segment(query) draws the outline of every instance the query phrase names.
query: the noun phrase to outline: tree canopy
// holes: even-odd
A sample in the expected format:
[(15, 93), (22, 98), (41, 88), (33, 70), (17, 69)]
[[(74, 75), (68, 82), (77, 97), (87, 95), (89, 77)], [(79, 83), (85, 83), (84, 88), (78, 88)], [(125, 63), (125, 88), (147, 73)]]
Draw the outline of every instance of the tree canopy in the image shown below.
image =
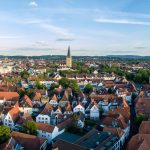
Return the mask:
[(37, 127), (35, 123), (36, 122), (31, 121), (29, 122), (28, 122), (24, 125), (23, 132), (25, 132), (25, 133), (33, 135), (37, 135)]
[(73, 94), (75, 94), (77, 96), (79, 94), (80, 90), (78, 83), (76, 80), (71, 80), (70, 83), (69, 87), (72, 89)]
[(1, 125), (0, 128), (0, 144), (8, 140), (11, 136), (10, 129), (6, 126)]
[(87, 84), (84, 89), (84, 93), (90, 94), (93, 90), (93, 86), (91, 84)]
[(63, 79), (62, 77), (59, 81), (59, 84), (63, 86), (65, 88), (69, 87), (70, 81), (68, 78), (63, 77)]

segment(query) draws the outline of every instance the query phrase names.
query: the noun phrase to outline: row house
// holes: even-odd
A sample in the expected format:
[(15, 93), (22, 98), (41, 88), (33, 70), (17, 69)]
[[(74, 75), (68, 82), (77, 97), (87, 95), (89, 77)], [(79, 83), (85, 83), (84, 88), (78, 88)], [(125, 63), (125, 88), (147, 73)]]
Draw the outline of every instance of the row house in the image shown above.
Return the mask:
[(19, 108), (18, 103), (11, 109), (9, 110), (11, 111), (8, 111), (7, 115), (4, 117), (3, 124), (7, 126), (11, 129), (14, 130), (15, 128), (16, 121), (18, 120), (20, 112)]
[(128, 105), (124, 99), (123, 105), (122, 103), (122, 108), (117, 108), (113, 110), (109, 111), (103, 120), (101, 126), (102, 126), (104, 131), (106, 131), (118, 134), (118, 135), (120, 138), (120, 145), (123, 145), (128, 137), (129, 136), (130, 128), (130, 109)]

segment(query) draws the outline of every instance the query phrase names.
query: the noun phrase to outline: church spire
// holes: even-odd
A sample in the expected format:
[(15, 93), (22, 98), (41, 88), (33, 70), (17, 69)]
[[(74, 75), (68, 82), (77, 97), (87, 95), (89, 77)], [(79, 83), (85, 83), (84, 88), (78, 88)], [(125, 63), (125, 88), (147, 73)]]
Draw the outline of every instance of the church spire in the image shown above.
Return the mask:
[(70, 58), (71, 57), (70, 46), (68, 46), (68, 50), (67, 57)]
[(66, 66), (70, 68), (72, 67), (72, 59), (70, 50), (70, 46), (68, 46), (68, 52), (66, 58)]

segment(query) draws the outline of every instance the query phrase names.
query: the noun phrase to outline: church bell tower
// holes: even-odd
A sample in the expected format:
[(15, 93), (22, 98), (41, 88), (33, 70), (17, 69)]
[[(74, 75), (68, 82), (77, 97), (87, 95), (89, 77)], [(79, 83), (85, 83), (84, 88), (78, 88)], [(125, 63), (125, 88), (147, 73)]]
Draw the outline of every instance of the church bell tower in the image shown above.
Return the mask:
[(72, 68), (72, 59), (70, 49), (70, 45), (68, 48), (68, 51), (66, 59), (66, 66), (70, 68)]

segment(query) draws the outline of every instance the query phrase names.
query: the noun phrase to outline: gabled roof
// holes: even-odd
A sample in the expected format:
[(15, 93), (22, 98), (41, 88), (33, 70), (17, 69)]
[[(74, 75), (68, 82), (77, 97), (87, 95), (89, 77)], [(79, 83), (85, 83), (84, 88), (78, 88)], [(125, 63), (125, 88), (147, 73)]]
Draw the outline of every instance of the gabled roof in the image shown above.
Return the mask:
[(58, 101), (56, 94), (55, 93), (51, 99), (52, 100)]
[(46, 103), (44, 108), (40, 114), (45, 115), (50, 115), (53, 110), (53, 108), (48, 101), (47, 103)]
[(22, 100), (27, 103), (31, 108), (32, 106), (32, 102), (30, 98), (26, 95), (24, 95), (24, 98), (23, 96)]
[(138, 114), (141, 113), (145, 115), (150, 115), (150, 98), (148, 97), (138, 97), (136, 103), (135, 107)]
[(69, 100), (69, 96), (67, 91), (65, 90), (64, 94), (60, 101), (68, 101)]
[(61, 129), (65, 128), (71, 125), (72, 123), (72, 119), (70, 118), (62, 122), (57, 125), (58, 128)]
[(104, 127), (103, 130), (105, 132), (112, 132), (110, 133), (115, 134), (119, 136), (120, 138), (124, 133), (124, 132), (121, 128), (113, 127)]
[(0, 99), (2, 99), (6, 101), (18, 101), (19, 99), (19, 94), (16, 92), (0, 92)]
[(142, 134), (150, 134), (150, 122), (148, 121), (142, 121), (142, 122), (139, 128), (139, 133)]
[(129, 142), (127, 148), (127, 150), (149, 150), (150, 146), (150, 134), (137, 134), (133, 136)]
[(41, 93), (38, 93), (36, 92), (32, 100), (33, 101), (40, 101), (41, 99)]
[(13, 131), (11, 134), (11, 136), (15, 139), (17, 143), (21, 144), (21, 146), (23, 146), (25, 150), (31, 150), (29, 149), (34, 150), (39, 150), (41, 146), (46, 140), (42, 138), (39, 138), (39, 137), (27, 134)]
[(70, 106), (70, 102), (67, 102), (66, 105), (65, 110), (67, 111), (71, 111), (72, 109), (71, 104)]
[(38, 123), (36, 122), (37, 129), (40, 130), (51, 133), (54, 131), (55, 126), (54, 125), (50, 125), (46, 123)]
[(22, 125), (23, 125), (30, 121), (30, 122), (33, 121), (33, 120), (30, 114), (26, 113), (22, 116), (21, 115), (17, 121), (17, 124)]
[(19, 107), (20, 106), (16, 105), (7, 113), (9, 113), (14, 123), (19, 117), (19, 112), (20, 114)]

